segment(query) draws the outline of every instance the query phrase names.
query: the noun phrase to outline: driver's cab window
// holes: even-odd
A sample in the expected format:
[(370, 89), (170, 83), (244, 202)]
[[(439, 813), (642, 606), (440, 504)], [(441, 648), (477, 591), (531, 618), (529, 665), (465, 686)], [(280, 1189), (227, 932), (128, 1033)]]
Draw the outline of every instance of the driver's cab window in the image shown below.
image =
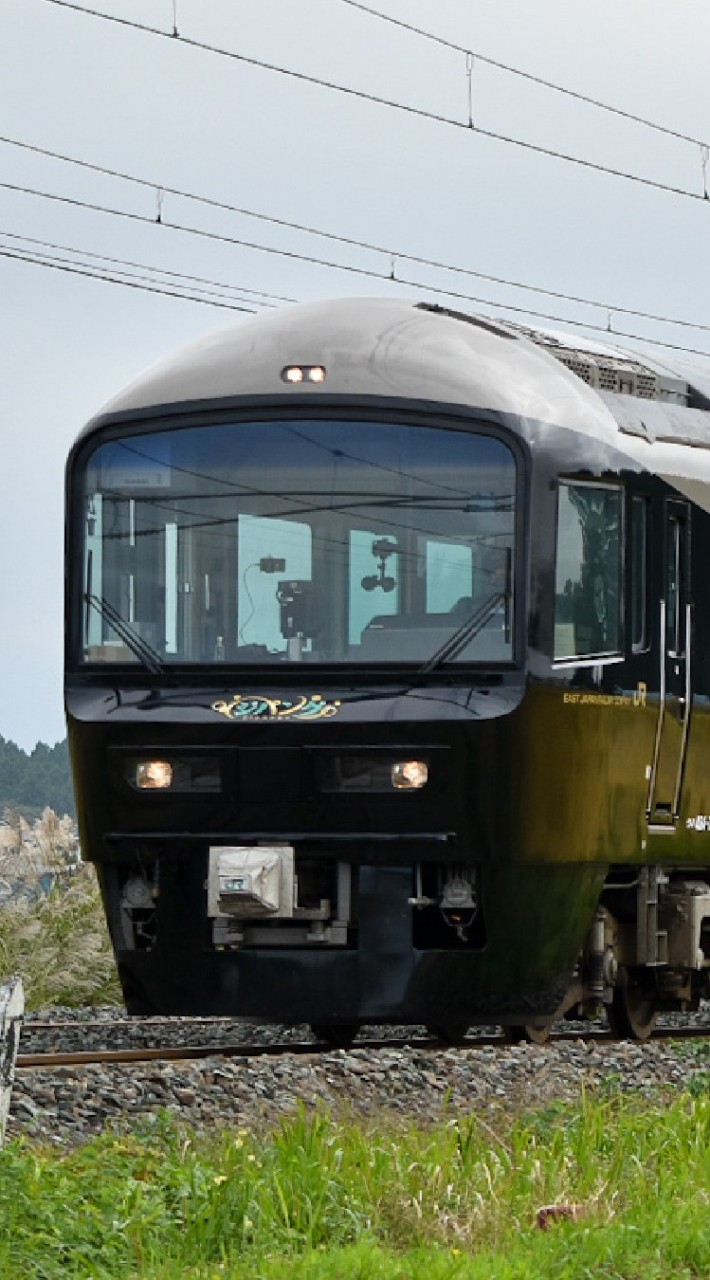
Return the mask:
[(502, 440), (482, 432), (392, 422), (291, 419), (210, 423), (102, 442), (87, 458), (82, 520), (84, 541), (81, 653), (86, 662), (141, 662), (153, 671), (166, 663), (427, 663), (510, 661), (512, 657), (513, 559), (517, 474), (514, 454)]

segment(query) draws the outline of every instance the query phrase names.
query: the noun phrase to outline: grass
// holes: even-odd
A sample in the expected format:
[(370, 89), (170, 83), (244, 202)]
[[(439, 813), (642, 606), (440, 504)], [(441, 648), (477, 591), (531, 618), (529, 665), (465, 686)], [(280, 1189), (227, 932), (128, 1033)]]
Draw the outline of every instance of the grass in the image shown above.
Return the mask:
[[(662, 1106), (621, 1095), (612, 1077), (578, 1105), (559, 1104), (526, 1115), (466, 1116), (424, 1128), (383, 1122), (382, 1128), (301, 1110), (267, 1135), (235, 1131), (198, 1139), (167, 1116), (130, 1136), (109, 1133), (67, 1153), (16, 1140), (0, 1152), (0, 1279), (47, 1280), (287, 1280), (502, 1280), (683, 1280), (710, 1277), (710, 1047), (704, 1040), (676, 1046), (705, 1070), (695, 1070), (683, 1095)], [(47, 810), (31, 828), (19, 820), (0, 823), (0, 884), (21, 885), (0, 909), (0, 973), (22, 972), (29, 1009), (52, 1003), (93, 1003), (120, 999), (93, 867), (77, 864), (75, 829)], [(539, 1231), (535, 1215), (542, 1205), (581, 1206), (578, 1215)], [(48, 870), (55, 886), (45, 892)]]
[[(391, 1124), (380, 1129), (301, 1110), (264, 1136), (239, 1130), (198, 1140), (167, 1118), (134, 1136), (106, 1135), (68, 1153), (42, 1150), (19, 1141), (0, 1152), (0, 1275), (40, 1280), (101, 1280), (127, 1276), (151, 1280), (244, 1280), (248, 1277), (324, 1280), (480, 1279), (529, 1280), (536, 1277), (653, 1280), (710, 1276), (710, 1098), (683, 1095), (662, 1108), (616, 1095), (514, 1117), (501, 1116), (494, 1124), (472, 1116), (426, 1128)], [(536, 1211), (548, 1204), (580, 1206), (578, 1217), (539, 1230)]]

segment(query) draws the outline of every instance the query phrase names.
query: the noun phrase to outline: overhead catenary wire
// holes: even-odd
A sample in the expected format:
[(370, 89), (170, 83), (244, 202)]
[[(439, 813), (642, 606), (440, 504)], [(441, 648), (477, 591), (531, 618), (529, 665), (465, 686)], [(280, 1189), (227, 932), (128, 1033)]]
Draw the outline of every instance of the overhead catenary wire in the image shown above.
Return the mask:
[(403, 20), (375, 9), (359, 0), (339, 0), (339, 2), (378, 20), (396, 27), (450, 50), (475, 59), (479, 62), (542, 87), (636, 124), (668, 137), (699, 147), (706, 145), (702, 140), (572, 89), (491, 57), (469, 47), (455, 42)]
[[(295, 250), (266, 245), (252, 240), (216, 232), (182, 223), (162, 220), (160, 225), (167, 230), (176, 231), (224, 244), (234, 245), (254, 251), (378, 280), (390, 280), (432, 294), (564, 324), (611, 336), (623, 337), (671, 349), (704, 356), (710, 355), (705, 351), (610, 328), (608, 313), (615, 312), (674, 326), (679, 325), (706, 332), (710, 331), (710, 326), (649, 313), (635, 312), (598, 303), (585, 304), (604, 308), (608, 318), (605, 324), (576, 320), (530, 307), (521, 306), (499, 300), (454, 290), (400, 274), (396, 275), (389, 269), (378, 270), (351, 263), (344, 263)], [(153, 217), (43, 190), (0, 181), (1, 188), (148, 225), (156, 225)], [(558, 300), (584, 303), (585, 300), (566, 295), (556, 294)]]
[(52, 259), (47, 255), (40, 255), (25, 251), (0, 246), (0, 258), (19, 261), (23, 263), (60, 271), (151, 293), (216, 307), (253, 314), (257, 311), (257, 307), (237, 304), (236, 300), (228, 301), (221, 301), (215, 297), (192, 295), (158, 283), (114, 274), (66, 259)]
[(474, 129), (472, 120), (447, 116), (422, 107), (396, 101), (373, 93), (319, 77), (190, 37), (160, 29), (138, 21), (85, 6), (70, 0), (42, 0), (42, 2), (104, 21), (117, 24), (217, 56), (229, 59), (324, 89), (423, 119), (433, 123), (464, 130), (476, 137), (482, 137), (544, 156), (669, 194), (702, 202), (709, 202), (705, 191), (696, 191), (600, 163), (476, 125)]
[(75, 246), (69, 246), (43, 240), (0, 229), (0, 237), (34, 247), (35, 251), (48, 250), (68, 254), (74, 254), (119, 268), (127, 268), (157, 276), (168, 276), (176, 285), (197, 286), (206, 286), (205, 293), (216, 289), (220, 294), (231, 293), (240, 295), (239, 301), (242, 294), (252, 295), (252, 299), (262, 306), (271, 307), (279, 303), (290, 303), (298, 300), (288, 296), (274, 294), (240, 285), (234, 285), (198, 276), (94, 252)]
[[(181, 232), (208, 240), (240, 247), (342, 271), (367, 276), (378, 279), (389, 278), (381, 272), (300, 252), (294, 249), (279, 248), (243, 238), (161, 218), (160, 226), (168, 230)], [(111, 216), (117, 217), (141, 224), (156, 226), (156, 218), (138, 212), (116, 208), (86, 200), (19, 184), (0, 181), (0, 188)]]
[[(160, 193), (157, 215), (150, 217), (73, 200), (46, 192), (0, 181), (0, 187), (69, 203), (146, 222), (170, 225), (175, 229), (219, 239), (212, 233), (173, 222), (164, 222), (164, 196), (169, 195), (210, 208), (346, 246), (385, 256), (389, 263), (389, 278), (427, 288), (423, 283), (408, 280), (397, 274), (397, 262), (406, 262), (531, 293), (561, 301), (587, 306), (603, 311), (606, 317), (610, 313), (702, 331), (710, 331), (709, 325), (667, 316), (562, 292), (435, 259), (318, 228), (171, 186), (5, 135), (0, 135), (0, 143), (134, 185), (141, 189)], [(273, 252), (330, 267), (353, 271), (380, 279), (384, 274), (380, 271), (370, 271), (325, 259), (274, 248)], [(474, 295), (436, 287), (433, 291), (466, 300), (479, 301)], [(244, 239), (224, 237), (228, 242), (263, 251), (265, 247)], [(543, 314), (529, 310), (528, 314)]]
[[(450, 297), (492, 309), (494, 313), (505, 312), (532, 317), (603, 335), (608, 340), (621, 338), (678, 352), (710, 358), (710, 351), (674, 343), (619, 329), (610, 330), (608, 325), (600, 325), (476, 295), (458, 293), (414, 279), (396, 276), (396, 282), (437, 296)], [(386, 281), (393, 279), (388, 272), (380, 272), (350, 264), (331, 262), (291, 250), (280, 249), (184, 225), (164, 222), (162, 226), (169, 230), (178, 231), (230, 244), (235, 244), (268, 254), (272, 254)], [(16, 186), (0, 182), (0, 188), (5, 187), (94, 211), (126, 218), (154, 226), (154, 220), (147, 216), (109, 208), (78, 199)], [(40, 265), (46, 265), (114, 283), (130, 283), (125, 281), (102, 276), (87, 266), (71, 266), (65, 262), (42, 262), (39, 255), (30, 255), (7, 249), (0, 251), (0, 257), (18, 259)], [(166, 288), (133, 282), (133, 287), (234, 310), (254, 312), (257, 308), (204, 297), (197, 297)], [(697, 328), (708, 331), (710, 326), (698, 325)], [(655, 317), (660, 322), (664, 322), (664, 317)]]

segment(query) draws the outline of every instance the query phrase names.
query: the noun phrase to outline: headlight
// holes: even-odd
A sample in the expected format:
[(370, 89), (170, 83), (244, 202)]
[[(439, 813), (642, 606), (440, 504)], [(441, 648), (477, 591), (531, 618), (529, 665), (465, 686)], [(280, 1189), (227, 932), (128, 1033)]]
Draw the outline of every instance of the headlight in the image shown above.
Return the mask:
[(219, 793), (222, 789), (222, 769), (220, 759), (212, 754), (204, 754), (187, 756), (170, 754), (170, 759), (159, 757), (147, 759), (137, 754), (125, 756), (120, 751), (120, 767), (123, 776), (131, 788), (144, 791), (160, 791), (169, 789), (174, 793)]
[(409, 760), (391, 764), (391, 782), (393, 787), (398, 790), (417, 790), (422, 788), (426, 785), (428, 778), (428, 767), (426, 762), (418, 760)]
[(422, 760), (396, 760), (393, 752), (384, 756), (337, 755), (320, 762), (319, 771), (320, 789), (326, 792), (379, 793), (417, 791), (424, 787), (428, 781), (429, 769), (428, 763)]
[(281, 380), (294, 385), (306, 382), (321, 384), (326, 380), (327, 374), (326, 368), (321, 365), (288, 365), (281, 370)]
[(139, 761), (135, 767), (135, 784), (140, 789), (166, 789), (172, 786), (173, 780), (173, 767), (168, 761), (162, 760)]

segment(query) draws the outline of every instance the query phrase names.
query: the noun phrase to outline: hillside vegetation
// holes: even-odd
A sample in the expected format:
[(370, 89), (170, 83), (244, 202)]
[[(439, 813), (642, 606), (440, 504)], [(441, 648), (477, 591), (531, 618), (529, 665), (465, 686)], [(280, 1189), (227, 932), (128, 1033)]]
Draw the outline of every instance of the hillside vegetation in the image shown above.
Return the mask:
[(75, 815), (68, 751), (66, 739), (52, 747), (41, 742), (29, 753), (0, 735), (0, 815), (6, 808), (17, 812), (30, 822), (40, 818), (46, 805), (57, 813)]

